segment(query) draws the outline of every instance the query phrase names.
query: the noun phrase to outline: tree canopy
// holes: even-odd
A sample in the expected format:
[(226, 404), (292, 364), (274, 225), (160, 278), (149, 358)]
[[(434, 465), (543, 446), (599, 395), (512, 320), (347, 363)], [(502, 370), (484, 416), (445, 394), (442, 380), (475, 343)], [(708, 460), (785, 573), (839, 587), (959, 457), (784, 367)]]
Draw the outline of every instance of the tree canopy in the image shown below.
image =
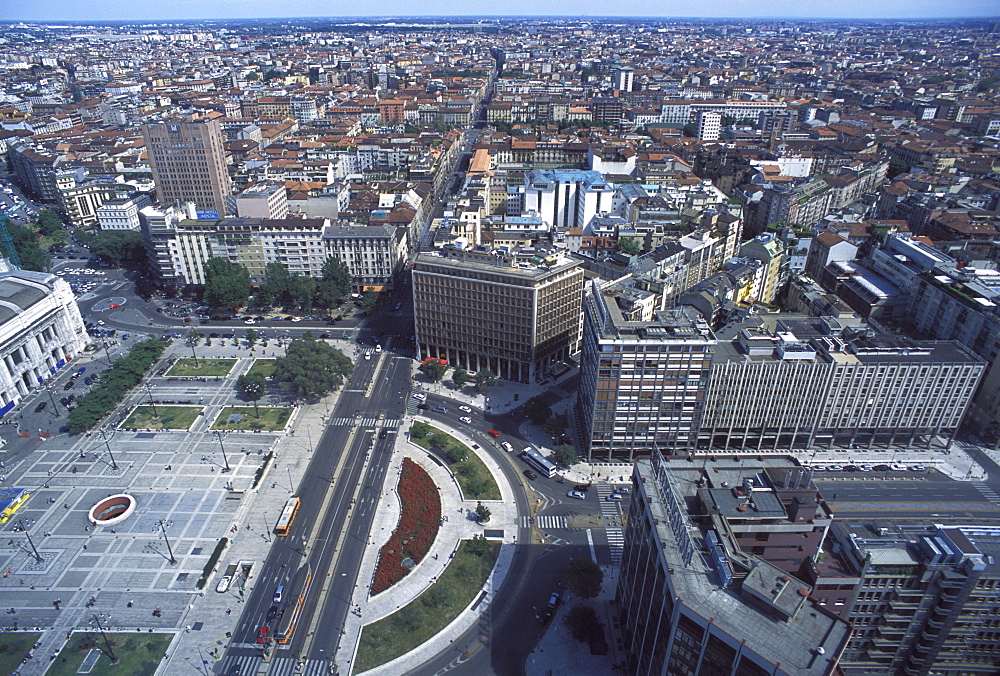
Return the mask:
[[(13, 246), (19, 257), (22, 269), (40, 272), (48, 271), (50, 263), (50, 256), (40, 248), (37, 235), (29, 228), (8, 220), (7, 225), (8, 231), (11, 236)], [(3, 255), (8, 256), (9, 252), (4, 250)]]
[(349, 295), (351, 291), (352, 277), (350, 269), (346, 263), (335, 257), (331, 256), (325, 260), (322, 270), (322, 275), (316, 286), (315, 306), (321, 309), (328, 309), (337, 305), (341, 300)]
[(471, 381), (472, 377), (466, 369), (462, 368), (454, 368), (452, 374), (452, 381), (456, 387), (461, 388)]
[(298, 395), (304, 397), (312, 397), (324, 395), (340, 385), (353, 371), (353, 363), (343, 352), (324, 341), (316, 340), (310, 331), (301, 338), (290, 341), (286, 349), (286, 356), (277, 358), (274, 378), (286, 384)]
[(572, 607), (565, 617), (564, 622), (571, 634), (577, 641), (584, 642), (589, 641), (592, 637), (596, 637), (601, 629), (601, 624), (594, 608), (587, 604), (579, 604)]
[(476, 372), (473, 377), (475, 390), (479, 393), (484, 393), (497, 382), (497, 377), (490, 369), (484, 368)]
[(525, 407), (528, 418), (533, 424), (540, 425), (544, 424), (551, 416), (551, 408), (541, 396), (534, 396), (525, 402)]
[(602, 570), (591, 558), (574, 558), (570, 563), (567, 570), (567, 581), (570, 589), (573, 593), (582, 598), (595, 598), (600, 592), (604, 575)]
[(561, 444), (553, 451), (553, 460), (558, 464), (565, 467), (569, 467), (579, 462), (578, 457), (572, 445), (568, 444)]
[(89, 241), (87, 245), (93, 255), (97, 256), (112, 266), (119, 267), (124, 265), (135, 266), (143, 265), (146, 260), (146, 252), (141, 233), (134, 231), (103, 230), (94, 235)]
[(232, 311), (246, 303), (250, 293), (250, 274), (242, 265), (232, 263), (225, 259), (216, 257), (205, 261), (205, 288), (204, 301), (210, 307), (213, 314), (221, 314)]
[(622, 252), (631, 255), (637, 255), (641, 252), (642, 246), (638, 240), (632, 237), (627, 236), (619, 237), (618, 244), (618, 249)]
[(237, 378), (237, 388), (244, 399), (254, 402), (255, 414), (259, 419), (259, 413), (257, 403), (264, 395), (266, 390), (266, 385), (264, 377), (260, 372), (243, 374)]
[(59, 216), (55, 211), (48, 209), (44, 209), (39, 212), (37, 220), (40, 232), (44, 235), (53, 235), (58, 231), (63, 230), (63, 223)]
[(433, 382), (440, 382), (449, 368), (438, 359), (431, 359), (420, 366), (418, 370), (426, 376)]

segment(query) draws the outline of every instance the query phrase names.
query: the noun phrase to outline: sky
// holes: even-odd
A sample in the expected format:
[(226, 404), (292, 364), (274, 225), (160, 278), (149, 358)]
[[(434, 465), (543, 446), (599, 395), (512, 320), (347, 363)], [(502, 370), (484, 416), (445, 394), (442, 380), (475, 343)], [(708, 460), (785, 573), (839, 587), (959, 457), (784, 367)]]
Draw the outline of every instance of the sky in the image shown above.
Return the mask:
[(0, 20), (34, 21), (151, 20), (226, 18), (415, 16), (467, 15), (486, 16), (607, 16), (610, 12), (617, 16), (716, 17), (751, 18), (764, 17), (813, 18), (899, 18), (1000, 17), (1000, 5), (994, 0), (675, 0), (637, 0), (624, 5), (595, 0), (553, 0), (543, 3), (532, 0), (486, 0), (473, 4), (451, 0), (385, 0), (377, 4), (364, 0), (281, 0), (143, 0), (128, 2), (116, 0), (4, 0)]

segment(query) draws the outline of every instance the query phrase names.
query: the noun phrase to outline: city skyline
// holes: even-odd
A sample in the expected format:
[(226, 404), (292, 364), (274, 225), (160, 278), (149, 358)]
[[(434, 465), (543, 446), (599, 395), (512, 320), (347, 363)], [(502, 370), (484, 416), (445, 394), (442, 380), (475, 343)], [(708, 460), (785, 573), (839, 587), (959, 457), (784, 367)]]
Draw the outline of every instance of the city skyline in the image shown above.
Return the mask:
[(82, 4), (59, 0), (45, 0), (8, 8), (6, 19), (12, 21), (133, 21), (344, 17), (348, 18), (469, 16), (494, 17), (534, 16), (578, 18), (617, 17), (736, 19), (923, 19), (986, 18), (998, 16), (995, 4), (984, 0), (969, 0), (953, 3), (942, 3), (935, 0), (888, 0), (876, 5), (858, 0), (849, 0), (836, 4), (779, 0), (763, 3), (746, 0), (712, 0), (708, 2), (680, 1), (667, 6), (650, 2), (633, 3), (625, 12), (619, 6), (614, 14), (608, 14), (606, 5), (573, 3), (563, 0), (547, 4), (541, 8), (535, 3), (520, 2), (483, 5), (478, 12), (468, 13), (468, 5), (436, 2), (398, 3), (390, 2), (380, 6), (383, 12), (372, 14), (370, 4), (353, 1), (332, 5), (314, 0), (297, 0), (277, 6), (257, 0), (214, 0), (207, 2), (154, 0), (146, 3), (125, 5), (109, 0), (103, 0)]

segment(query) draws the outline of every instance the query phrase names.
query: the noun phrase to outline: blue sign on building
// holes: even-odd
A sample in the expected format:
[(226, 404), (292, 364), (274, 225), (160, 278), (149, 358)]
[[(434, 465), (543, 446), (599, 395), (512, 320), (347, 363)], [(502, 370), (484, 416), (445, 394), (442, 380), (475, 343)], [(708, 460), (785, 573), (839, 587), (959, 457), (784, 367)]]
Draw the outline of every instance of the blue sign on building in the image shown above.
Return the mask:
[(197, 220), (204, 221), (215, 220), (219, 220), (220, 218), (219, 212), (216, 210), (197, 210), (196, 213)]

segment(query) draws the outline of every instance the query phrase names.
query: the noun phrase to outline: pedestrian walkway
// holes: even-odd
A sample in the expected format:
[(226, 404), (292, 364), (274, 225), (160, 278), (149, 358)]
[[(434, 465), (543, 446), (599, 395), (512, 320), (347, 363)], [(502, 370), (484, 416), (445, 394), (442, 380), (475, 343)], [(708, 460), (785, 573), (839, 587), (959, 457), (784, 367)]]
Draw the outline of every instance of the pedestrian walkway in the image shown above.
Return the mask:
[[(300, 664), (296, 658), (291, 657), (281, 657), (271, 660), (268, 676), (329, 676), (329, 661), (312, 659), (306, 660)], [(254, 670), (240, 673), (255, 674)], [(224, 669), (220, 672), (224, 675), (228, 673)]]
[[(256, 674), (263, 660), (259, 655), (227, 655), (223, 658), (220, 673), (226, 675), (231, 673), (246, 674)], [(257, 647), (255, 644), (247, 647)]]
[(980, 482), (973, 482), (971, 485), (983, 495), (986, 499), (994, 504), (1000, 505), (1000, 496), (988, 484)]
[(529, 527), (533, 525), (537, 526), (540, 530), (566, 529), (568, 528), (567, 518), (564, 516), (536, 516), (532, 525), (531, 517), (525, 515), (520, 517), (520, 525), (523, 527)]
[(351, 427), (355, 426), (368, 427), (376, 427), (397, 428), (403, 421), (399, 419), (393, 418), (380, 419), (376, 417), (348, 417), (334, 417), (329, 420), (329, 424), (335, 426), (344, 426)]

